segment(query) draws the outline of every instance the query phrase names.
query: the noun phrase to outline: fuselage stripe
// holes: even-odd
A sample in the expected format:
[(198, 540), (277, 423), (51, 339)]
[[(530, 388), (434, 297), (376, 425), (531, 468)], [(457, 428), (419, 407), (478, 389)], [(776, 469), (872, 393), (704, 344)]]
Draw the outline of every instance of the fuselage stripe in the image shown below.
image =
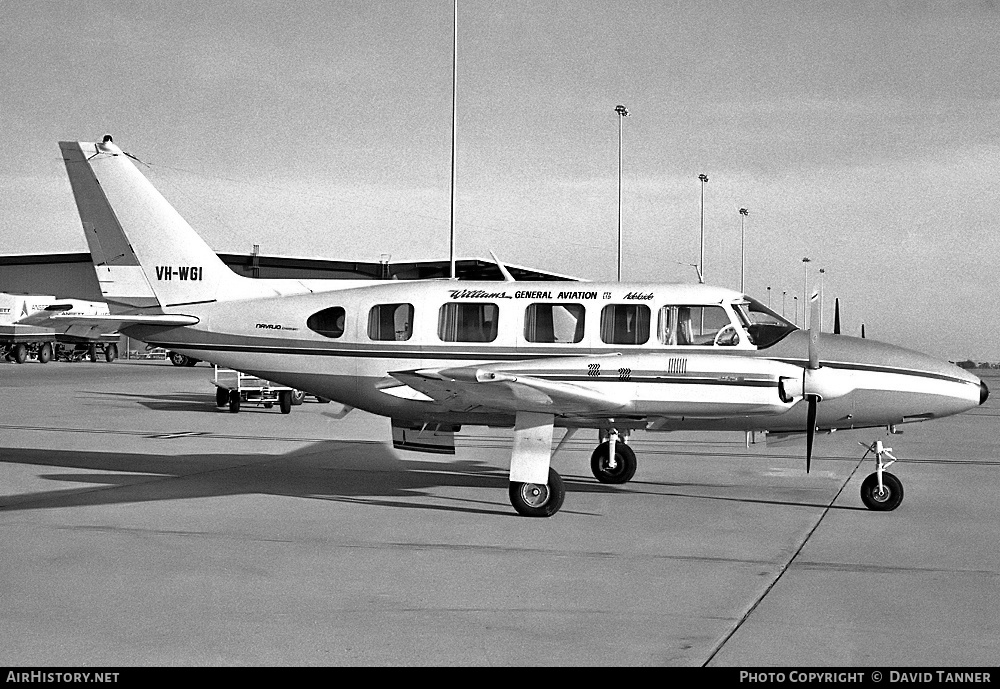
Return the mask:
[[(640, 354), (646, 352), (613, 349), (584, 352), (564, 349), (540, 352), (536, 350), (529, 352), (505, 348), (506, 351), (495, 351), (488, 347), (478, 350), (459, 349), (454, 350), (399, 348), (367, 349), (265, 345), (245, 345), (173, 342), (146, 340), (149, 345), (174, 350), (231, 352), (332, 357), (430, 360), (428, 359), (484, 361), (520, 361), (556, 357), (574, 356), (582, 358), (606, 356), (616, 354)], [(929, 371), (868, 364), (830, 361), (821, 361), (819, 366), (852, 371), (884, 373), (934, 379), (960, 383), (969, 382), (957, 377)], [(772, 360), (805, 368), (808, 363), (807, 359), (780, 358)], [(692, 351), (687, 353), (695, 354), (700, 352)]]

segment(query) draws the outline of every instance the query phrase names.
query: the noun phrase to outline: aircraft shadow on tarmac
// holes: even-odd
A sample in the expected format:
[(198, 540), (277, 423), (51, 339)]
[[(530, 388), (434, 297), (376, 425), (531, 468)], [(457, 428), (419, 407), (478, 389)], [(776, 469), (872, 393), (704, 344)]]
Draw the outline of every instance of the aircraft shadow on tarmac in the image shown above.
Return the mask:
[[(287, 454), (231, 455), (210, 454), (170, 455), (11, 448), (0, 451), (1, 463), (84, 470), (80, 473), (38, 473), (39, 478), (69, 486), (88, 485), (30, 492), (0, 497), (0, 512), (121, 504), (259, 494), (414, 509), (461, 512), (515, 517), (506, 500), (508, 478), (506, 469), (477, 460), (454, 459), (433, 461), (400, 458), (387, 443), (367, 441), (322, 441)], [(853, 506), (836, 506), (809, 498), (800, 491), (777, 490), (778, 500), (729, 492), (739, 484), (660, 482), (636, 480), (620, 487), (601, 484), (589, 477), (564, 476), (569, 493), (623, 494), (805, 507), (862, 510)], [(440, 488), (488, 489), (481, 499), (466, 490), (460, 498), (453, 493), (435, 491)], [(566, 513), (592, 514), (570, 507)]]
[[(80, 391), (79, 396), (87, 397), (99, 400), (113, 400), (119, 402), (123, 400), (130, 400), (145, 408), (156, 411), (194, 412), (211, 413), (229, 413), (228, 408), (219, 408), (214, 403), (214, 393), (205, 392), (172, 394), (112, 393), (97, 391)], [(274, 410), (252, 403), (244, 403), (241, 412), (257, 410), (271, 412)]]

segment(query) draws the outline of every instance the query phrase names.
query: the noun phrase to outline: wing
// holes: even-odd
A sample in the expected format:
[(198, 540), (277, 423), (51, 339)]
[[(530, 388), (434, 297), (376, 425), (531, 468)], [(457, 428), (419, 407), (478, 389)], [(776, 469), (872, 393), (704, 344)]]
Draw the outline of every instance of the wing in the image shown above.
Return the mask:
[(578, 381), (555, 380), (544, 375), (537, 365), (546, 360), (531, 360), (530, 365), (534, 371), (517, 371), (517, 363), (490, 364), (463, 367), (437, 368), (390, 372), (395, 381), (381, 386), (384, 392), (409, 399), (425, 398), (436, 402), (455, 412), (496, 410), (507, 412), (537, 412), (561, 415), (589, 415), (613, 413), (622, 409), (631, 402), (627, 399), (617, 399), (606, 391)]

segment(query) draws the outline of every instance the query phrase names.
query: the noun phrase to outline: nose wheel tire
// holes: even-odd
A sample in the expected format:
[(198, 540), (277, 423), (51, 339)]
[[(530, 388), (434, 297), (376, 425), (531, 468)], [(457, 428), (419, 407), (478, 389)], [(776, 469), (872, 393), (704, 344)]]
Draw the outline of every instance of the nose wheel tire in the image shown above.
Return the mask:
[(622, 442), (615, 442), (615, 460), (612, 464), (610, 457), (609, 442), (605, 441), (598, 446), (592, 454), (591, 463), (592, 473), (600, 482), (610, 484), (624, 484), (633, 478), (637, 468), (637, 461), (635, 453), (629, 446)]
[(547, 485), (516, 482), (510, 482), (509, 493), (510, 501), (515, 510), (523, 516), (532, 517), (549, 517), (555, 514), (561, 507), (565, 497), (565, 488), (562, 478), (554, 469), (550, 468)]
[(890, 511), (898, 507), (903, 498), (903, 490), (902, 483), (890, 472), (882, 471), (882, 490), (879, 489), (877, 472), (870, 474), (864, 481), (861, 488), (861, 497), (863, 502), (868, 509), (876, 511)]

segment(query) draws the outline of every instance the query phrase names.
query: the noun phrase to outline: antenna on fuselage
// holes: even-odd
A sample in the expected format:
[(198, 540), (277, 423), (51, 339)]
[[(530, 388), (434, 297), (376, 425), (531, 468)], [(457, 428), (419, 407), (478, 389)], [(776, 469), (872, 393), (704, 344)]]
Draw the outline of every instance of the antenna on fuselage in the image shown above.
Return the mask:
[(500, 261), (500, 260), (492, 250), (490, 250), (490, 254), (494, 261), (504, 278), (504, 282), (514, 282), (516, 281), (507, 268), (504, 263)]

